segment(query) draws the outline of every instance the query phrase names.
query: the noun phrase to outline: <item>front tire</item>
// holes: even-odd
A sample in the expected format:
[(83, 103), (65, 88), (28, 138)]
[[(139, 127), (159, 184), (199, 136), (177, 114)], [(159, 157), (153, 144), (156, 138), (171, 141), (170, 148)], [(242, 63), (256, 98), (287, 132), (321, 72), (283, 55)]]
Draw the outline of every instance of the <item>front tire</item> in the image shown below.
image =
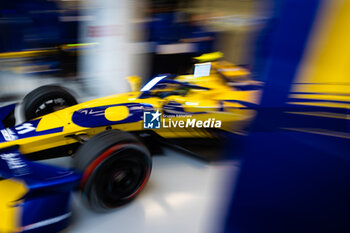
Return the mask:
[(149, 178), (151, 170), (151, 157), (146, 147), (138, 141), (138, 139), (129, 133), (117, 130), (108, 130), (96, 135), (83, 145), (77, 152), (74, 157), (74, 162), (75, 168), (83, 174), (80, 186), (84, 200), (93, 211), (104, 211), (118, 207), (128, 203), (133, 200), (146, 184)]
[(74, 96), (71, 95), (67, 90), (62, 87), (54, 85), (47, 85), (38, 88), (34, 90), (25, 96), (22, 102), (22, 108), (25, 120), (27, 121), (62, 109), (76, 104), (78, 103)]

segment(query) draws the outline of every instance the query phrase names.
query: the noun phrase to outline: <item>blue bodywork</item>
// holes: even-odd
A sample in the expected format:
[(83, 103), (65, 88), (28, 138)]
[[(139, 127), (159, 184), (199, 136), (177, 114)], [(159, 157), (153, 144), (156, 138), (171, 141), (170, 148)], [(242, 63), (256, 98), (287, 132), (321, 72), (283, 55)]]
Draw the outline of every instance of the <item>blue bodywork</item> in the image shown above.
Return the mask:
[(3, 142), (16, 140), (31, 137), (38, 136), (55, 133), (61, 132), (63, 131), (63, 127), (59, 127), (51, 129), (40, 131), (36, 131), (36, 129), (41, 119), (37, 119), (35, 120), (29, 121), (18, 125), (14, 127), (3, 129), (1, 129), (0, 139), (0, 143)]
[[(120, 104), (97, 107), (81, 109), (73, 113), (72, 119), (73, 123), (79, 126), (84, 127), (96, 127), (105, 126), (124, 123), (130, 123), (137, 122), (142, 120), (143, 114), (144, 109), (153, 110), (153, 106), (148, 104), (130, 103), (125, 104)], [(122, 120), (118, 121), (109, 121), (105, 116), (105, 109), (112, 107), (116, 107), (119, 106), (126, 106), (129, 111), (128, 117)]]
[[(70, 198), (72, 191), (76, 188), (81, 176), (73, 170), (27, 160), (20, 152), (18, 147), (14, 146), (0, 150), (0, 177), (6, 179), (14, 179), (23, 182), (28, 190), (16, 206), (21, 208), (21, 216), (18, 216), (21, 232), (57, 232), (62, 230), (68, 226), (71, 214), (70, 207)], [(2, 123), (0, 126), (1, 133), (0, 142), (7, 141), (12, 138), (22, 138), (34, 136), (38, 136), (36, 130), (30, 130), (32, 126), (35, 129), (41, 119), (38, 119), (6, 129)], [(0, 122), (2, 122), (14, 109), (16, 105), (14, 104), (0, 108), (1, 115)], [(60, 132), (63, 128), (56, 128), (49, 131), (38, 132), (42, 135), (47, 133)], [(4, 134), (10, 137), (5, 139)], [(23, 125), (29, 123), (30, 125)]]

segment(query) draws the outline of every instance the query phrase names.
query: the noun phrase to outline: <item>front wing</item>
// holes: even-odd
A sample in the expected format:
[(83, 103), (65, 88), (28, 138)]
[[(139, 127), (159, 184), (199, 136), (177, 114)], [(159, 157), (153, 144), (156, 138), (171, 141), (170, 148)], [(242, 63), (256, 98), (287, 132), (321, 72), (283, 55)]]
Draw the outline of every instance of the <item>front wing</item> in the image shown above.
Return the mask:
[(72, 191), (76, 186), (80, 178), (80, 175), (71, 170), (27, 160), (19, 151), (17, 147), (13, 147), (0, 150), (0, 174), (1, 178), (0, 183), (0, 232), (57, 232), (65, 228), (68, 224), (71, 213), (69, 200)]

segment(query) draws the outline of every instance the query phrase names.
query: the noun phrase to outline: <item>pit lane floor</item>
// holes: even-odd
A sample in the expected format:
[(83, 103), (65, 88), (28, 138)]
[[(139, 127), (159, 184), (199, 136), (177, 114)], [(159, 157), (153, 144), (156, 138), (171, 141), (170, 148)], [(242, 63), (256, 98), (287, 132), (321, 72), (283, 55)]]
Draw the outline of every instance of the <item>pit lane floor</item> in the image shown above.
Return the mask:
[[(165, 148), (164, 155), (158, 155), (153, 157), (153, 170), (149, 182), (141, 193), (132, 203), (108, 213), (95, 213), (90, 210), (83, 204), (79, 193), (74, 193), (72, 205), (73, 213), (72, 225), (64, 232), (75, 233), (82, 232), (86, 233), (105, 232), (132, 233), (134, 232), (153, 233), (204, 233), (219, 232), (223, 222), (223, 217), (226, 210), (227, 200), (233, 189), (232, 185), (228, 185), (230, 178), (235, 180), (238, 175), (239, 169), (239, 161), (228, 162), (210, 163), (204, 162), (177, 151)], [(70, 166), (71, 163), (70, 158), (60, 158), (50, 160), (47, 162), (63, 166)]]

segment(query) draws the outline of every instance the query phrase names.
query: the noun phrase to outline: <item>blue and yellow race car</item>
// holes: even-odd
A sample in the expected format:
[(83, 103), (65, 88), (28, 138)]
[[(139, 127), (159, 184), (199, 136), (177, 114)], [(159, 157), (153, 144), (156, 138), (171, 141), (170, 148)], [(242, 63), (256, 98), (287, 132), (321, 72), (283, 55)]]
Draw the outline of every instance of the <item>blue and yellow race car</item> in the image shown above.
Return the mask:
[[(71, 191), (77, 188), (81, 190), (83, 199), (92, 210), (101, 211), (115, 208), (130, 202), (143, 188), (147, 182), (152, 168), (151, 156), (155, 141), (162, 140), (200, 138), (210, 139), (219, 137), (221, 132), (237, 132), (246, 126), (255, 114), (255, 107), (259, 100), (261, 84), (251, 80), (246, 69), (224, 62), (217, 61), (199, 66), (202, 71), (194, 74), (177, 76), (161, 75), (152, 79), (139, 91), (140, 78), (130, 76), (133, 92), (115, 95), (80, 103), (64, 88), (53, 85), (43, 86), (29, 93), (18, 107), (14, 104), (0, 108), (0, 183), (1, 190), (0, 203), (0, 232), (56, 232), (67, 226), (70, 215), (69, 198)], [(38, 160), (53, 158), (59, 156), (73, 156), (74, 170), (57, 167), (36, 162)], [(15, 108), (19, 108), (25, 120), (17, 125), (14, 115)]]

